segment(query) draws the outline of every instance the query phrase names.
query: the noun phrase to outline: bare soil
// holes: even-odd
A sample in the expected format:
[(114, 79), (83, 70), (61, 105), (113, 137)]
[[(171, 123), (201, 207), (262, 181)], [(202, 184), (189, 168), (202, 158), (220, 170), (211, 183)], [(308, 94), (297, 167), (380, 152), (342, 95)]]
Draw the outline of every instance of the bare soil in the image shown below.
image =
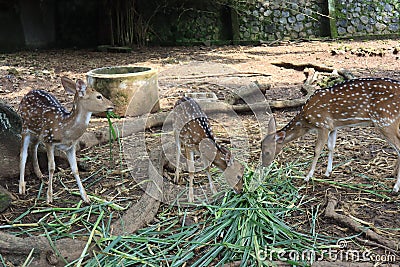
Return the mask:
[[(348, 69), (357, 77), (387, 77), (400, 80), (400, 55), (393, 52), (400, 44), (399, 40), (377, 40), (379, 41), (299, 42), (281, 43), (276, 45), (208, 47), (159, 47), (140, 49), (127, 54), (107, 53), (88, 50), (65, 50), (31, 51), (0, 55), (0, 96), (4, 102), (17, 109), (19, 101), (30, 89), (47, 89), (70, 108), (72, 97), (65, 94), (60, 82), (60, 76), (85, 79), (85, 73), (92, 69), (106, 66), (131, 64), (152, 66), (159, 70), (159, 86), (161, 110), (170, 110), (176, 100), (186, 92), (212, 91), (222, 100), (230, 89), (220, 85), (213, 76), (237, 72), (256, 73), (243, 78), (263, 84), (272, 84), (271, 89), (266, 94), (267, 99), (294, 99), (301, 96), (300, 87), (305, 78), (304, 72), (273, 66), (272, 62), (282, 61), (298, 63), (312, 63)], [(326, 155), (322, 156), (314, 178), (323, 179), (306, 184), (302, 179), (307, 172), (313, 155), (314, 136), (310, 134), (288, 145), (276, 160), (281, 164), (296, 163), (299, 172), (297, 184), (308, 201), (309, 210), (319, 211), (315, 230), (323, 234), (342, 237), (356, 234), (345, 227), (324, 219), (323, 213), (327, 191), (334, 192), (339, 198), (340, 204), (337, 211), (357, 219), (386, 238), (400, 243), (400, 196), (390, 192), (395, 182), (392, 174), (396, 158), (396, 152), (371, 128), (353, 128), (339, 130), (332, 177), (325, 179)], [(128, 170), (115, 145), (111, 151), (107, 145), (86, 149), (78, 155), (86, 168), (81, 171), (81, 176), (87, 179), (84, 183), (87, 190), (108, 200), (118, 201), (122, 206), (138, 199), (142, 193), (133, 181), (131, 172), (121, 170)], [(0, 224), (9, 223), (33, 205), (45, 206), (45, 194), (37, 201), (37, 195), (41, 182), (35, 177), (28, 177), (28, 195), (18, 196), (18, 178), (1, 182), (16, 196), (11, 208), (0, 215)], [(76, 190), (75, 182), (67, 166), (60, 166), (55, 185), (55, 206), (74, 206), (80, 197), (69, 194), (69, 190)], [(261, 135), (254, 116), (247, 114), (241, 117), (250, 141), (249, 166), (256, 167), (259, 161)], [(298, 109), (274, 110), (278, 127), (285, 125), (296, 113)], [(313, 217), (311, 213), (305, 216), (289, 218), (289, 223), (308, 231)], [(339, 186), (335, 182), (346, 185), (369, 184), (368, 190), (361, 190)], [(159, 137), (159, 128), (146, 134), (148, 144)], [(220, 141), (228, 144), (223, 130), (216, 125), (215, 132)], [(206, 81), (202, 78), (194, 79), (184, 79), (192, 75), (212, 77)], [(105, 119), (95, 119), (93, 125), (106, 125)], [(38, 221), (35, 216), (27, 217), (25, 223)], [(370, 51), (378, 51), (381, 53), (355, 53), (364, 49)], [(237, 79), (232, 81), (232, 87)]]

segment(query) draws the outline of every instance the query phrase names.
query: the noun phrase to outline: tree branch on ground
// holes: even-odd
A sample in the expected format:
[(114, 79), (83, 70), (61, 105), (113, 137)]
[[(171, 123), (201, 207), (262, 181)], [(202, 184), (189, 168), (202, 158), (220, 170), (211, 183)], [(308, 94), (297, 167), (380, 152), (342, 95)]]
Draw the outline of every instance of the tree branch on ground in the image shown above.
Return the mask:
[(329, 194), (325, 212), (325, 217), (334, 220), (341, 225), (345, 226), (358, 233), (362, 233), (369, 239), (380, 244), (397, 251), (399, 250), (399, 244), (391, 240), (388, 240), (367, 227), (345, 215), (337, 213), (335, 209), (339, 202), (336, 196)]

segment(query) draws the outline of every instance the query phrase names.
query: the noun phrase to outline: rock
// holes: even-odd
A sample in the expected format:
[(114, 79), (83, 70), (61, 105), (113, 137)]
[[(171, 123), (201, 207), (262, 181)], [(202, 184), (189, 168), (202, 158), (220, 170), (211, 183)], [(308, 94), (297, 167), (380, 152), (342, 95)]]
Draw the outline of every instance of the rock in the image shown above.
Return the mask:
[(351, 20), (351, 24), (356, 27), (360, 24), (360, 20), (358, 18), (354, 18), (356, 19)]
[(391, 12), (393, 10), (393, 6), (391, 4), (387, 3), (386, 3), (384, 7), (384, 10), (387, 12)]
[(280, 17), (281, 15), (281, 11), (277, 10), (273, 10), (275, 11), (273, 12), (275, 17)]
[(19, 116), (12, 108), (4, 104), (0, 103), (0, 151), (2, 152), (0, 156), (0, 176), (3, 178), (15, 177), (19, 176), (19, 154), (21, 138), (20, 135), (22, 124), (21, 118)]
[(389, 30), (392, 32), (398, 32), (399, 30), (399, 24), (395, 23), (397, 24), (391, 23), (393, 24), (389, 24)]
[(376, 24), (376, 20), (373, 18), (369, 18), (369, 24), (374, 25)]
[(294, 17), (289, 17), (288, 20), (288, 22), (292, 24), (296, 22), (296, 18)]
[(290, 38), (293, 39), (297, 39), (299, 36), (300, 35), (296, 32), (291, 32), (290, 34)]
[(348, 21), (344, 19), (340, 19), (338, 22), (338, 25), (341, 27), (347, 27), (348, 25)]
[(302, 23), (298, 22), (294, 24), (293, 29), (293, 30), (297, 32), (301, 32), (304, 28), (304, 25)]
[(309, 28), (313, 27), (313, 23), (311, 22), (309, 22), (303, 25), (307, 28)]
[(299, 5), (296, 3), (291, 3), (292, 7), (290, 7), (294, 10), (298, 10), (299, 9)]
[(365, 28), (368, 33), (372, 33), (374, 30), (373, 26), (369, 24), (365, 25)]
[(306, 8), (304, 11), (305, 16), (306, 15), (311, 16), (313, 12), (310, 8)]
[(383, 31), (387, 26), (384, 24), (379, 22), (375, 24), (376, 29), (379, 31)]
[(8, 208), (11, 203), (12, 198), (11, 193), (10, 193), (5, 189), (1, 186), (0, 187), (0, 212), (2, 212)]
[(305, 15), (301, 13), (297, 14), (296, 17), (297, 21), (303, 21), (305, 19)]
[(288, 11), (282, 11), (282, 17), (287, 18), (291, 15), (290, 14)]
[(345, 28), (341, 27), (338, 27), (337, 30), (339, 35), (345, 35), (347, 33)]
[(390, 22), (390, 18), (388, 16), (384, 16), (382, 19), (382, 21), (386, 24)]
[(264, 16), (267, 17), (271, 15), (272, 13), (272, 11), (271, 10), (267, 10), (264, 12)]
[(374, 11), (374, 7), (371, 5), (367, 5), (367, 11), (370, 12)]
[(274, 31), (274, 26), (271, 24), (266, 24), (264, 27), (264, 31), (267, 33), (273, 33)]
[(370, 19), (366, 16), (364, 15), (360, 17), (360, 21), (364, 24), (367, 24), (369, 20)]
[(350, 25), (350, 26), (347, 27), (347, 32), (350, 34), (352, 34), (356, 32), (356, 31), (355, 27)]

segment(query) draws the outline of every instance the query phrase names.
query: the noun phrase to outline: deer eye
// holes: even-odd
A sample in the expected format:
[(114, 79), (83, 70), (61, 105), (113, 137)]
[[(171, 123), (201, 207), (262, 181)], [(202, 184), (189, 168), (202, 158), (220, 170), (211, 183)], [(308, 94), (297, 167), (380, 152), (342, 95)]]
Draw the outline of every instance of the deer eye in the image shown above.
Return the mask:
[(101, 97), (103, 96), (99, 95), (98, 94), (97, 99), (101, 100), (103, 98)]

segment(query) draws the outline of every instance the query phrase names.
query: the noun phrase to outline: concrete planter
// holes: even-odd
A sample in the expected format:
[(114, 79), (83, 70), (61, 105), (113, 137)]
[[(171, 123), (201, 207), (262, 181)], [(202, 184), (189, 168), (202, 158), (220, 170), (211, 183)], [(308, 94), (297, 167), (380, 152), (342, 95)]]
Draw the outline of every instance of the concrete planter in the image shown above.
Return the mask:
[(137, 116), (158, 111), (159, 109), (158, 86), (157, 71), (154, 69), (149, 67), (135, 66), (114, 66), (112, 67), (106, 67), (92, 70), (87, 73), (87, 83), (108, 98), (114, 103), (115, 107), (114, 113), (115, 113), (121, 116)]

